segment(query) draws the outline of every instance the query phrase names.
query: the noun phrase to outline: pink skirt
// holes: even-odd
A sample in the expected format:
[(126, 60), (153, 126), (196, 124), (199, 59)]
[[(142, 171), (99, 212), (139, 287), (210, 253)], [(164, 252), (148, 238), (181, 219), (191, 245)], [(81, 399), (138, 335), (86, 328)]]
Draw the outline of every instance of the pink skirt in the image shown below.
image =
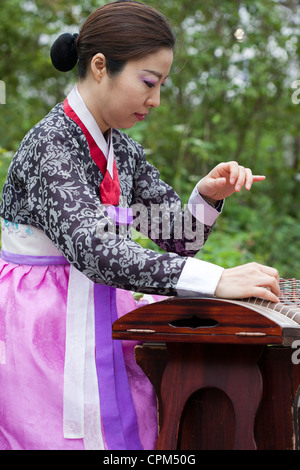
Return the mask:
[[(19, 265), (7, 262), (0, 258), (0, 450), (84, 450), (83, 439), (65, 439), (63, 433), (63, 401), (67, 295), (70, 265), (35, 266)], [(144, 373), (136, 364), (134, 354), (136, 342), (126, 341), (122, 345), (127, 373), (138, 422), (138, 429), (142, 445), (145, 450), (151, 450), (155, 448), (157, 436), (157, 405), (154, 390)], [(119, 317), (138, 307), (139, 303), (134, 300), (132, 293), (117, 289), (117, 308)], [(155, 301), (163, 300), (161, 296), (153, 296)]]

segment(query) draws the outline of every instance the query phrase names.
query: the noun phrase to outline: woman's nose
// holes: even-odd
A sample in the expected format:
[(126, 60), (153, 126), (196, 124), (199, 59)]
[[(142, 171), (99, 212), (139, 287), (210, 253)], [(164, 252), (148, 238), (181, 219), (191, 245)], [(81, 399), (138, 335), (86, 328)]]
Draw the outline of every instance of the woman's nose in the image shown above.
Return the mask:
[(149, 107), (156, 108), (160, 105), (160, 88), (158, 87), (155, 89), (154, 87), (151, 94), (148, 98), (147, 100), (147, 104)]

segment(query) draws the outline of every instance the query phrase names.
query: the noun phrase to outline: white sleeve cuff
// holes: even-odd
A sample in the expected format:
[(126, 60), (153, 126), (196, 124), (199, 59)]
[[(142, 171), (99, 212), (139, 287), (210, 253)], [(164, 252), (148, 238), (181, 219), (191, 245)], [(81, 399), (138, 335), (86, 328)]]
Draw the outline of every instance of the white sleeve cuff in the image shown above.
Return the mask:
[(193, 216), (200, 222), (211, 227), (215, 222), (223, 208), (223, 203), (222, 203), (220, 211), (215, 208), (202, 198), (198, 191), (197, 187), (196, 185), (191, 195), (188, 203), (188, 207)]
[(222, 267), (194, 258), (188, 258), (179, 279), (176, 287), (177, 293), (179, 297), (193, 297), (191, 296), (213, 297), (217, 286), (224, 269)]

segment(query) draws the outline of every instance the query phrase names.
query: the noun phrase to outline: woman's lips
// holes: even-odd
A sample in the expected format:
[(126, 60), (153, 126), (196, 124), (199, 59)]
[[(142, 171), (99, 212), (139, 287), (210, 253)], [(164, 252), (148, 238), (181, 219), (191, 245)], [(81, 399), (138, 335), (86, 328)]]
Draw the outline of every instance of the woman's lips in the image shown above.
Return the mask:
[(143, 114), (135, 113), (136, 118), (140, 121), (143, 121), (147, 115), (148, 114)]

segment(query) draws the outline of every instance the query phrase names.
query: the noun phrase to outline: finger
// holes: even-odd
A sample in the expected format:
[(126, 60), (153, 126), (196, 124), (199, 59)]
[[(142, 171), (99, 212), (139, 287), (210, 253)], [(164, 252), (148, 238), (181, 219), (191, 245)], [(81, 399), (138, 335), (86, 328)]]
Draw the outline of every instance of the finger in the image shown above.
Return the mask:
[(270, 282), (263, 287), (268, 287), (271, 291), (272, 292), (278, 297), (280, 296), (280, 287), (278, 282), (275, 278), (270, 276)]
[(224, 177), (219, 178), (215, 179), (211, 182), (213, 182), (213, 185), (215, 185), (219, 187), (221, 187), (225, 185), (226, 183), (226, 178)]
[(265, 275), (262, 280), (258, 283), (256, 284), (260, 287), (269, 289), (275, 296), (279, 297), (280, 295), (280, 290), (279, 281), (276, 275)]
[(261, 298), (262, 299), (275, 303), (279, 303), (280, 301), (279, 297), (273, 293), (273, 292), (268, 289), (262, 287), (258, 287), (254, 289), (253, 290), (253, 297)]
[[(255, 285), (253, 287), (263, 294), (264, 299), (267, 295), (268, 300), (274, 299), (272, 301), (278, 302), (280, 294), (279, 277), (279, 273), (275, 268), (255, 263), (250, 263), (249, 267), (253, 269), (252, 273), (255, 273), (256, 279)], [(265, 292), (267, 289), (268, 293)]]
[(230, 182), (232, 185), (236, 184), (237, 178), (238, 180), (239, 172), (239, 166), (237, 162), (233, 161), (231, 162), (229, 162)]
[(211, 173), (216, 172), (218, 178), (219, 177), (225, 177), (231, 184), (235, 184), (236, 181), (238, 176), (238, 170), (239, 166), (237, 162), (233, 161), (229, 162), (224, 162), (217, 165)]
[[(277, 282), (279, 282), (280, 277), (277, 269), (276, 269), (272, 267), (260, 264), (257, 264), (258, 267), (261, 271), (262, 272), (276, 279)], [(255, 262), (254, 264), (256, 264)]]
[(245, 170), (246, 179), (245, 184), (245, 189), (249, 191), (251, 189), (253, 182), (253, 177), (251, 169), (247, 168)]
[(241, 166), (239, 166), (238, 171), (238, 177), (235, 185), (235, 189), (238, 193), (244, 185), (245, 184), (246, 174), (245, 168)]
[(253, 183), (258, 182), (264, 181), (267, 178), (263, 175), (253, 175)]

